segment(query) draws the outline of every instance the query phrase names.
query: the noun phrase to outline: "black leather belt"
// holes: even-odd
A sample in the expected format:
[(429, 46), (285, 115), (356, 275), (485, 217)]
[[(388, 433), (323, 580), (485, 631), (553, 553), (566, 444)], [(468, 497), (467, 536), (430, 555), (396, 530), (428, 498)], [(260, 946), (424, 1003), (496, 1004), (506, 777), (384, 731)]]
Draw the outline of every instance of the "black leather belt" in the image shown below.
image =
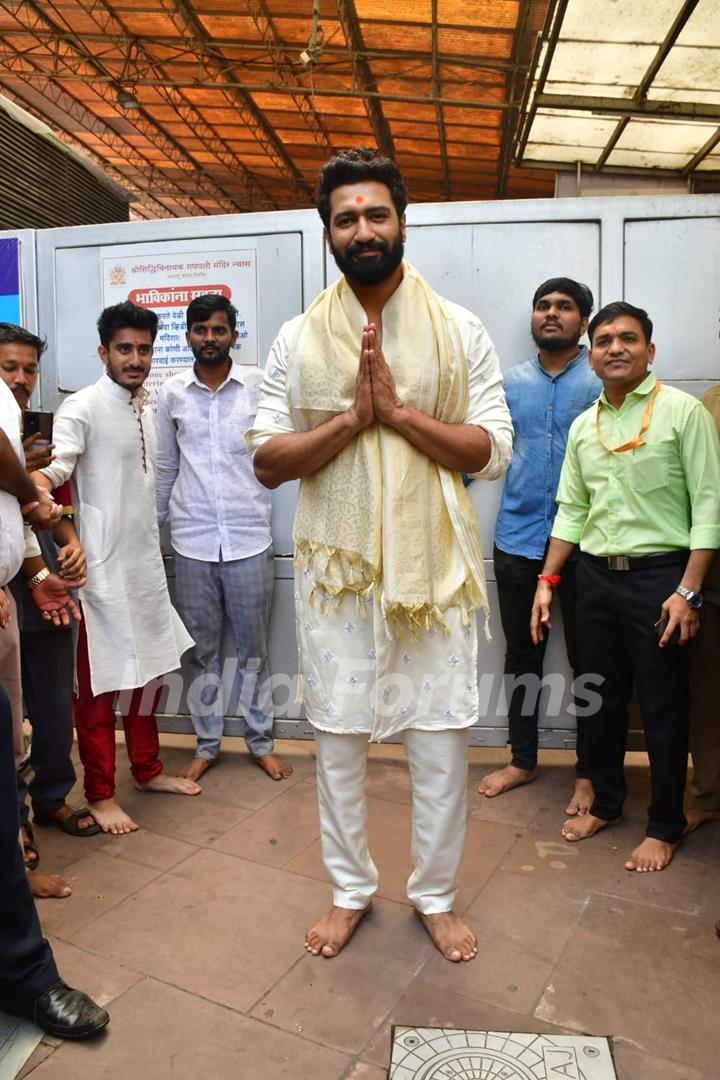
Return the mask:
[(596, 556), (581, 552), (581, 558), (605, 569), (613, 571), (623, 571), (647, 569), (657, 566), (675, 564), (684, 566), (688, 560), (690, 552), (686, 550), (681, 550), (648, 556), (624, 556), (620, 555), (602, 556)]

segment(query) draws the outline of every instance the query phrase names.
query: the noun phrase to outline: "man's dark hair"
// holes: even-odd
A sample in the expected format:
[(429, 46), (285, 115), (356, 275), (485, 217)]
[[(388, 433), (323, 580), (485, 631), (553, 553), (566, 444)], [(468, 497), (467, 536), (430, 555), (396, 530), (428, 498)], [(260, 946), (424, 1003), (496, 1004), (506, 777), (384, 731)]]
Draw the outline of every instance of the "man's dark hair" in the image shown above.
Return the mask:
[(609, 304), (600, 309), (589, 324), (588, 335), (591, 345), (595, 331), (599, 326), (607, 324), (622, 316), (630, 316), (641, 324), (647, 345), (652, 342), (653, 324), (646, 311), (623, 301), (617, 301)]
[(107, 349), (118, 331), (127, 328), (146, 330), (150, 332), (153, 343), (158, 329), (158, 316), (151, 309), (139, 306), (129, 301), (125, 301), (104, 309), (98, 319), (97, 327), (102, 345)]
[(395, 162), (371, 148), (360, 146), (341, 151), (326, 162), (320, 171), (316, 188), (317, 209), (325, 227), (329, 229), (330, 219), (330, 198), (332, 191), (341, 186), (366, 181), (374, 181), (386, 185), (390, 191), (393, 203), (400, 218), (407, 207), (407, 190), (399, 170)]
[(7, 344), (16, 344), (29, 346), (35, 349), (38, 361), (47, 347), (47, 340), (39, 337), (26, 329), (18, 325), (6, 322), (0, 322), (0, 345)]
[(594, 303), (593, 294), (587, 285), (566, 277), (555, 277), (547, 280), (538, 287), (533, 297), (532, 305), (533, 309), (541, 298), (553, 292), (558, 292), (573, 298), (583, 318), (589, 318)]
[(209, 293), (194, 298), (188, 307), (186, 315), (187, 329), (190, 330), (195, 323), (207, 321), (215, 311), (226, 311), (228, 322), (232, 331), (236, 330), (237, 316), (237, 310), (225, 296), (219, 294)]

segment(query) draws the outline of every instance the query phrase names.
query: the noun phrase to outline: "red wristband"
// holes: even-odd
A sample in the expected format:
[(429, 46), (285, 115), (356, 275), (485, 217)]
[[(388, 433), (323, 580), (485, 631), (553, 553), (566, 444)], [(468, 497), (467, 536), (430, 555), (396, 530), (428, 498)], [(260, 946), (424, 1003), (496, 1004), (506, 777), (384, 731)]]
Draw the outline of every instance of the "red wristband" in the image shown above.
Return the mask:
[(561, 580), (561, 576), (558, 574), (551, 575), (539, 574), (537, 580), (546, 582), (550, 584), (553, 589), (558, 585)]

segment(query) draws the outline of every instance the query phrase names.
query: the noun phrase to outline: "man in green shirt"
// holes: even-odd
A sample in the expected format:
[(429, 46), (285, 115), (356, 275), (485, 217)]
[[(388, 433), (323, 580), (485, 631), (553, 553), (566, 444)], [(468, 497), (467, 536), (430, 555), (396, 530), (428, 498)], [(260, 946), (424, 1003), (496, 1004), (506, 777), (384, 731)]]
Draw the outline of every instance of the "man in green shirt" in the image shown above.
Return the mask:
[(669, 864), (686, 825), (682, 804), (687, 770), (689, 701), (686, 644), (698, 631), (702, 581), (720, 541), (720, 448), (713, 420), (696, 398), (660, 383), (649, 370), (653, 360), (652, 324), (645, 311), (619, 301), (601, 309), (589, 325), (590, 364), (604, 386), (598, 402), (572, 422), (557, 497), (559, 508), (533, 607), (530, 633), (537, 644), (550, 624), (552, 593), (567, 558), (579, 543), (581, 555), (577, 572), (577, 628), (582, 672), (598, 676), (598, 710), (588, 721), (588, 761), (595, 798), (588, 814), (566, 821), (562, 832), (568, 842), (583, 839), (620, 820), (626, 792), (623, 767), (628, 723), (627, 707), (635, 683), (641, 707), (651, 768), (651, 799), (646, 836), (624, 864), (627, 870), (662, 870)]

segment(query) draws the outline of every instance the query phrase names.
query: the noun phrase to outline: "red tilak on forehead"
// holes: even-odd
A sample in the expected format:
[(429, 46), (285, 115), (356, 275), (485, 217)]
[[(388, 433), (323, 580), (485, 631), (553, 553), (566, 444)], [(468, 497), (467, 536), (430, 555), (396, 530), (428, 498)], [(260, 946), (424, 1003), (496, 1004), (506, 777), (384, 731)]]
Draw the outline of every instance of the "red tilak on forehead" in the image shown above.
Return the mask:
[(614, 335), (612, 336), (617, 336), (619, 333), (618, 327), (614, 324), (608, 324), (607, 329)]
[(364, 201), (364, 197), (360, 195), (359, 195), (355, 197), (355, 203), (359, 205), (363, 203)]

